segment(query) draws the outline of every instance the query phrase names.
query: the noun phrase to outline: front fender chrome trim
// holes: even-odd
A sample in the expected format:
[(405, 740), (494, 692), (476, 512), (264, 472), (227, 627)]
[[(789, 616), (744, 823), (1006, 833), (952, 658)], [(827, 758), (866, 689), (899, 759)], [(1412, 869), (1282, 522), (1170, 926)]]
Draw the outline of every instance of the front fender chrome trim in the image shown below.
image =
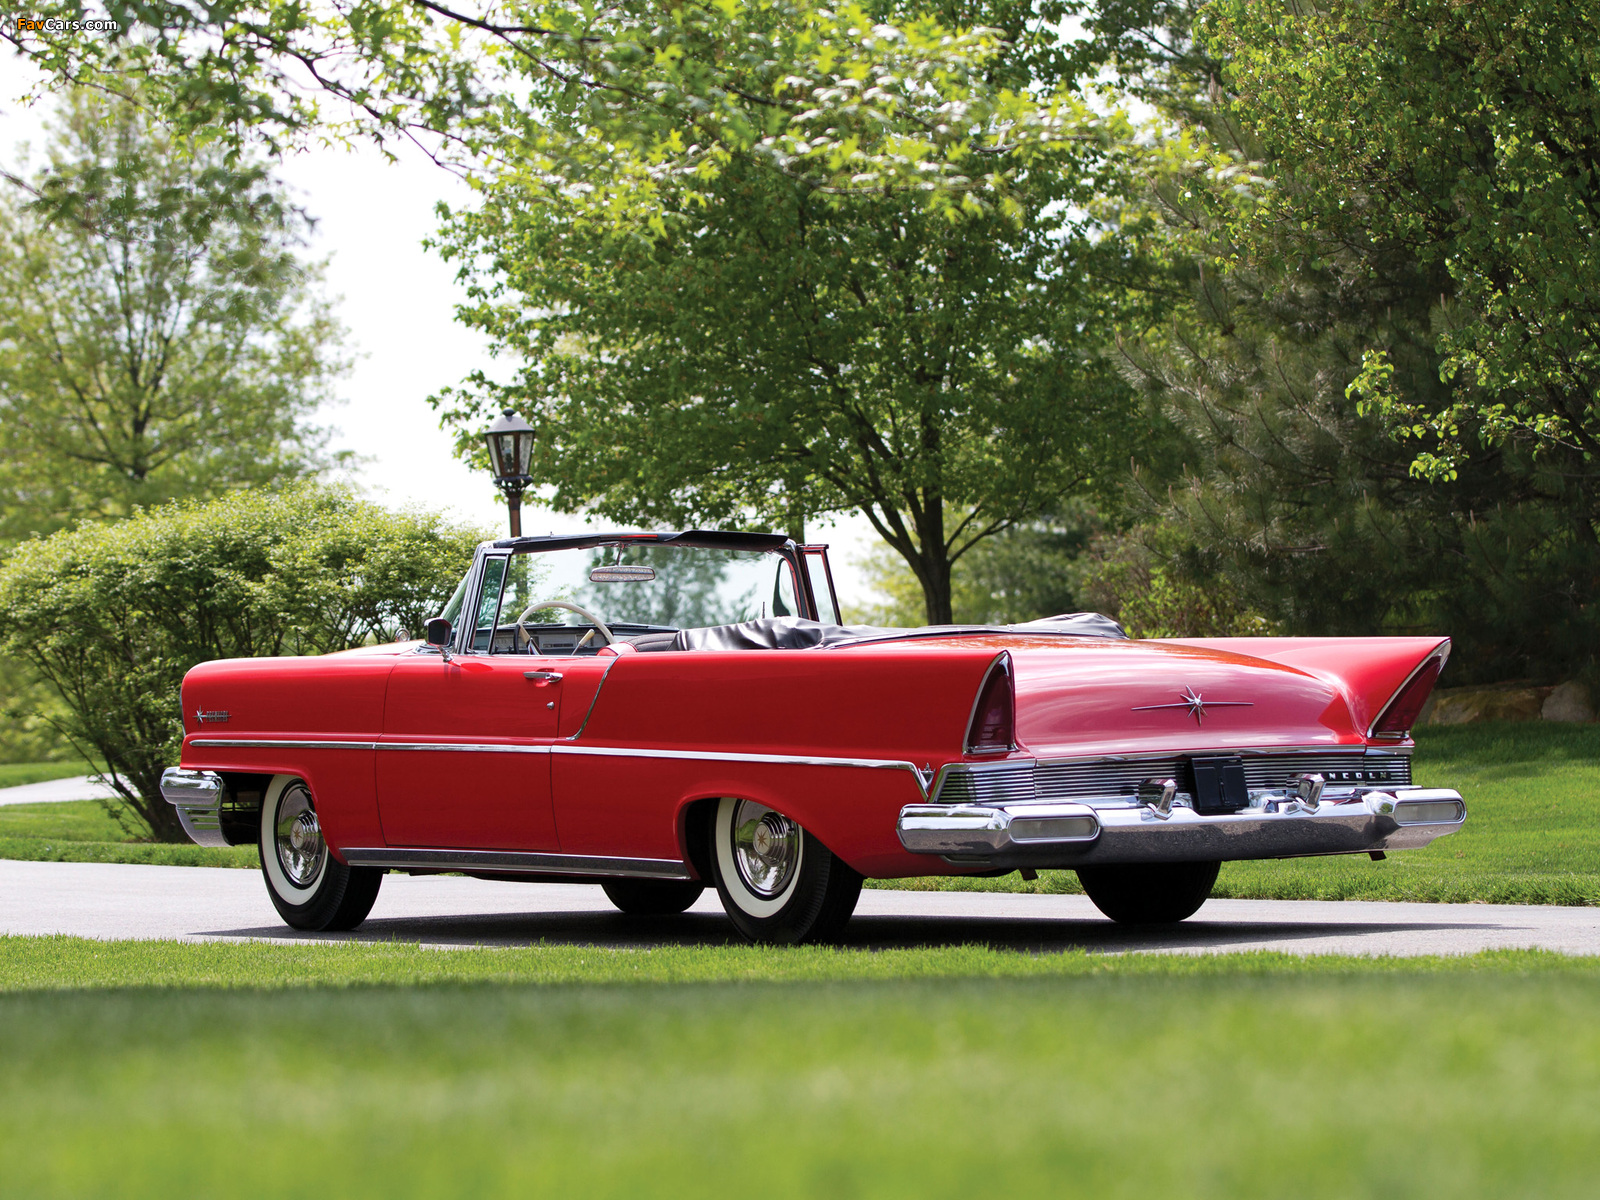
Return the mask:
[(556, 853), (384, 847), (380, 848), (349, 848), (341, 852), (348, 865), (383, 868), (597, 877), (623, 877), (680, 880), (695, 878), (686, 864), (678, 860), (574, 855)]
[(377, 750), (425, 752), (456, 752), (549, 754), (551, 747), (547, 744), (439, 742), (357, 742), (279, 739), (227, 739), (197, 738), (189, 742), (192, 746), (206, 748), (277, 748), (300, 749)]
[(349, 741), (310, 739), (266, 738), (194, 738), (187, 743), (192, 747), (211, 748), (273, 748), (308, 749), (372, 750), (377, 748), (378, 743), (371, 741)]

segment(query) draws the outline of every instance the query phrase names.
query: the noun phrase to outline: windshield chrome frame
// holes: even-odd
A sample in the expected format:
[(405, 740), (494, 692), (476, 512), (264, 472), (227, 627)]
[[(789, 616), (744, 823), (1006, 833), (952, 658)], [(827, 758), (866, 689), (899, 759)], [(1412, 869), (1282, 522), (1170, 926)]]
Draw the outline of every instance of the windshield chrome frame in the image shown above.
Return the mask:
[[(792, 539), (778, 535), (723, 534), (730, 544), (723, 546), (697, 544), (694, 536), (717, 537), (716, 531), (689, 531), (681, 534), (607, 534), (560, 537), (504, 539), (478, 544), (468, 575), (461, 617), (452, 633), (452, 653), (459, 655), (476, 654), (471, 645), (475, 636), (486, 564), (490, 558), (509, 558), (519, 555), (592, 548), (604, 545), (653, 544), (673, 545), (680, 538), (684, 539), (683, 549), (746, 549), (781, 557), (788, 563), (794, 583), (797, 603), (810, 611), (800, 614), (805, 619), (820, 620), (818, 607), (808, 585), (799, 547)], [(824, 548), (822, 557), (832, 587), (831, 566)], [(738, 545), (736, 540), (767, 541), (768, 545)]]

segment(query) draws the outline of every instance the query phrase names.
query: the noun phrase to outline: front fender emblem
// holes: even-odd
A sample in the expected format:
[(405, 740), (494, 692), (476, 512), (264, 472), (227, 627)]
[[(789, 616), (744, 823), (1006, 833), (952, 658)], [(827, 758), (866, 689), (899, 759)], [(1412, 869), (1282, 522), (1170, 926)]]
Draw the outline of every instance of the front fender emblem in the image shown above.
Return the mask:
[(224, 723), (230, 720), (230, 713), (226, 710), (204, 710), (196, 709), (195, 716), (197, 722), (202, 725), (209, 723)]
[(1202, 724), (1208, 708), (1239, 707), (1252, 707), (1254, 702), (1222, 701), (1207, 701), (1190, 687), (1186, 686), (1182, 692), (1180, 701), (1172, 703), (1141, 706), (1134, 706), (1130, 711), (1148, 711), (1166, 709), (1187, 709), (1189, 714), (1194, 717), (1198, 725)]

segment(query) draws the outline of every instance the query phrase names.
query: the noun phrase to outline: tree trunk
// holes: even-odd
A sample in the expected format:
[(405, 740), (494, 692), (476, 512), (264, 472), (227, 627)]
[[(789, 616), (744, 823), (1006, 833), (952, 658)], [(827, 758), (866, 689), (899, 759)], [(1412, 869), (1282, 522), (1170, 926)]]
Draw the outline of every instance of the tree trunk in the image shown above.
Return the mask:
[(923, 590), (927, 623), (931, 625), (945, 625), (953, 623), (953, 612), (951, 578), (951, 564), (940, 545), (933, 555), (924, 557), (917, 575)]
[(920, 559), (911, 564), (923, 589), (927, 624), (944, 625), (953, 623), (951, 576), (952, 566), (945, 543), (943, 501), (939, 496), (930, 496), (916, 519)]

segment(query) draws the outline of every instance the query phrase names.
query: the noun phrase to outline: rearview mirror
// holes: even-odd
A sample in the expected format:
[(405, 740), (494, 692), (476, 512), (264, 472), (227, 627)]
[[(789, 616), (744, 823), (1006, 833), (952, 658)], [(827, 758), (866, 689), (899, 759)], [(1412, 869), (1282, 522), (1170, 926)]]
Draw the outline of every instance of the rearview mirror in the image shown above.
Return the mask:
[(448, 618), (441, 616), (427, 620), (425, 631), (426, 644), (433, 647), (445, 647), (450, 644), (452, 633), (452, 625)]
[(597, 567), (591, 570), (588, 577), (591, 582), (641, 582), (656, 579), (656, 573), (652, 567), (636, 565), (612, 565)]

